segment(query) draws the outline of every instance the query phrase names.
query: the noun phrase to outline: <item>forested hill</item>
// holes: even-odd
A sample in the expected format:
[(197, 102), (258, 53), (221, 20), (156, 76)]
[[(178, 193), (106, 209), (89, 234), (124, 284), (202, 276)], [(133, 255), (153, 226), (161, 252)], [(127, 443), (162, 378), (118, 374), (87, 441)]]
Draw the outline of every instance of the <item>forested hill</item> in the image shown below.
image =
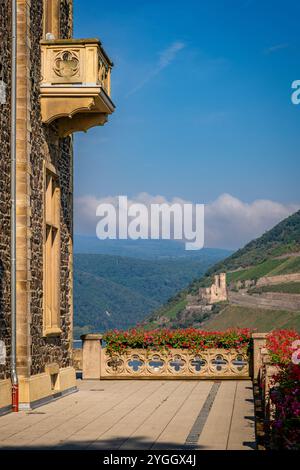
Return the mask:
[(165, 302), (177, 292), (189, 284), (192, 280), (204, 274), (208, 267), (228, 254), (227, 250), (203, 249), (194, 258), (190, 256), (161, 259), (141, 259), (129, 257), (94, 254), (74, 254), (74, 333), (75, 337), (88, 332), (101, 332), (113, 328), (127, 328), (143, 320), (145, 316)]

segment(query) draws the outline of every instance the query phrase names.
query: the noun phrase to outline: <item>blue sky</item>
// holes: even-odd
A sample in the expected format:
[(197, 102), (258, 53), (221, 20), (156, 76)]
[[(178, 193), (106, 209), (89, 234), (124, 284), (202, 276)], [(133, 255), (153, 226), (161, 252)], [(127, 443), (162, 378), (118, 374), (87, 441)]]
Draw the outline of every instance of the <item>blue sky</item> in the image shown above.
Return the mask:
[(284, 205), (300, 203), (299, 184), (300, 163), (298, 140), (300, 120), (300, 107), (291, 103), (291, 82), (300, 78), (299, 1), (232, 0), (150, 0), (113, 0), (106, 2), (91, 0), (74, 0), (75, 37), (99, 37), (115, 64), (112, 76), (112, 98), (116, 105), (116, 111), (104, 127), (91, 129), (87, 134), (80, 133), (75, 135), (75, 198), (90, 196), (98, 198), (123, 194), (133, 197), (142, 192), (162, 196), (169, 200), (175, 197), (199, 203), (211, 203), (225, 193), (248, 205), (259, 199), (275, 201)]

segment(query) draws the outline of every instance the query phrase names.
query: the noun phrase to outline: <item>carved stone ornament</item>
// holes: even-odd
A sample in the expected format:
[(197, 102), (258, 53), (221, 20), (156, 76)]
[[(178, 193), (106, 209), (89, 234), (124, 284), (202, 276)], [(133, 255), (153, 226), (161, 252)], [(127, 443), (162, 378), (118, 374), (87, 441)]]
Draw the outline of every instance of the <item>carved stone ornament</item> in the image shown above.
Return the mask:
[(79, 71), (79, 62), (78, 55), (73, 51), (67, 50), (62, 51), (56, 55), (54, 63), (54, 71), (57, 76), (65, 78), (69, 78), (73, 77), (77, 75)]
[(98, 73), (98, 77), (100, 82), (102, 86), (104, 86), (108, 76), (109, 70), (107, 63), (105, 63), (101, 56), (102, 55), (99, 55), (98, 62), (98, 69), (99, 69)]

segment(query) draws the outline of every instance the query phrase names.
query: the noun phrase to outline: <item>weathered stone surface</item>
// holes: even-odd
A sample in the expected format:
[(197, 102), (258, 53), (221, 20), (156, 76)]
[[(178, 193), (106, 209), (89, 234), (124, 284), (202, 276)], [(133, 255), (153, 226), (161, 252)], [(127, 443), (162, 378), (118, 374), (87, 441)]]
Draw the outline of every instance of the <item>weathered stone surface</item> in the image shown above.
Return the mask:
[(199, 288), (199, 296), (201, 300), (209, 304), (217, 303), (218, 302), (227, 300), (226, 274), (227, 273), (221, 273), (214, 276), (214, 283), (208, 288)]
[(0, 340), (4, 340), (7, 351), (7, 360), (5, 365), (0, 365), (0, 379), (4, 379), (9, 377), (10, 337), (11, 332), (10, 325), (10, 105), (11, 99), (10, 95), (11, 83), (11, 44), (10, 40), (11, 32), (11, 26), (10, 22), (11, 12), (10, 8), (11, 2), (8, 0), (1, 0), (0, 5), (0, 40), (1, 44), (0, 53), (0, 79), (6, 84), (6, 103), (0, 105), (0, 146), (1, 150), (0, 163)]
[[(72, 143), (71, 138), (59, 139), (55, 124), (46, 127), (42, 124), (39, 99), (40, 69), (40, 40), (42, 36), (42, 0), (33, 3), (30, 13), (31, 19), (31, 81), (32, 85), (31, 96), (31, 125), (32, 129), (30, 162), (32, 167), (31, 190), (31, 205), (32, 209), (31, 222), (31, 254), (30, 268), (31, 274), (31, 313), (32, 317), (31, 330), (32, 354), (31, 374), (43, 373), (46, 364), (55, 362), (61, 367), (68, 367), (71, 363), (70, 329), (72, 325), (72, 310), (70, 260), (72, 253), (70, 249), (70, 239), (72, 235), (72, 173), (73, 169), (72, 156)], [(59, 176), (59, 182), (61, 190), (61, 224), (60, 228), (61, 248), (61, 302), (60, 306), (61, 328), (62, 332), (60, 336), (43, 338), (43, 189), (43, 161), (49, 161), (55, 168)], [(69, 37), (72, 31), (70, 14), (71, 10), (70, 1), (61, 1), (61, 33), (64, 38)]]
[[(43, 33), (43, 0), (36, 0), (19, 7), (18, 14), (25, 18), (18, 18), (20, 24), (27, 23), (29, 39), (27, 44), (29, 77), (24, 74), (24, 83), (18, 85), (27, 96), (24, 105), (18, 107), (19, 116), (24, 115), (23, 135), (28, 131), (27, 146), (18, 149), (19, 155), (24, 154), (24, 177), (22, 181), (28, 195), (28, 209), (24, 219), (27, 223), (28, 238), (23, 240), (27, 250), (27, 258), (20, 261), (29, 272), (24, 289), (24, 298), (29, 306), (29, 314), (25, 318), (28, 323), (23, 325), (22, 316), (22, 328), (29, 332), (27, 343), (22, 350), (22, 354), (28, 354), (28, 360), (31, 365), (31, 375), (44, 372), (46, 364), (57, 363), (61, 368), (71, 365), (72, 291), (71, 261), (72, 253), (72, 173), (73, 169), (72, 156), (72, 138), (59, 139), (56, 126), (44, 126), (41, 119), (40, 104), (40, 68), (41, 62), (40, 43)], [(0, 144), (1, 148), (0, 169), (0, 340), (5, 341), (8, 359), (5, 365), (0, 365), (0, 380), (10, 377), (9, 361), (11, 336), (10, 299), (10, 130), (11, 48), (11, 0), (0, 0), (0, 78), (6, 85), (6, 103), (0, 105)], [(46, 161), (52, 163), (57, 172), (61, 189), (61, 213), (60, 217), (61, 251), (61, 335), (53, 338), (43, 338), (43, 263), (44, 205), (44, 165)], [(60, 5), (61, 10), (60, 21), (61, 38), (67, 38), (72, 36), (72, 0), (61, 0)], [(20, 59), (19, 64), (20, 70), (23, 66)]]

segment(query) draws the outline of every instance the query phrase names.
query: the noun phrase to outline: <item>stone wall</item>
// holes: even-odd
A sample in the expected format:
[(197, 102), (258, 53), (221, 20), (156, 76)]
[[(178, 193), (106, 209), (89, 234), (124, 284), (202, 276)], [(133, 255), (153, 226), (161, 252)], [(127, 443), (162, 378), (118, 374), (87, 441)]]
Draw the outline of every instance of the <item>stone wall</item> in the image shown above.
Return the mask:
[(61, 0), (60, 5), (60, 37), (65, 39), (68, 38), (72, 37), (73, 33), (73, 1), (71, 0)]
[(9, 362), (10, 352), (10, 261), (10, 115), (11, 63), (11, 41), (10, 43), (11, 30), (10, 17), (11, 19), (10, 0), (0, 0), (0, 78), (6, 85), (6, 104), (0, 104), (0, 146), (1, 150), (0, 163), (0, 340), (5, 342), (6, 346), (8, 359), (5, 366), (0, 366), (0, 380), (9, 377), (10, 366)]
[(293, 273), (291, 274), (280, 275), (272, 276), (267, 277), (269, 276), (262, 277), (257, 281), (256, 286), (256, 287), (260, 287), (270, 285), (274, 285), (283, 283), (296, 282), (300, 282), (300, 273)]
[[(58, 139), (56, 125), (44, 126), (41, 121), (39, 98), (40, 68), (40, 46), (39, 42), (42, 36), (42, 16), (43, 0), (34, 0), (30, 11), (31, 35), (31, 130), (31, 144), (30, 161), (32, 170), (31, 183), (31, 258), (30, 262), (31, 282), (31, 315), (32, 319), (30, 328), (31, 338), (31, 374), (43, 373), (46, 364), (55, 362), (61, 367), (66, 367), (71, 364), (72, 320), (72, 279), (71, 266), (72, 248), (70, 241), (72, 234), (72, 142), (71, 138)], [(44, 161), (51, 162), (55, 167), (58, 174), (61, 191), (61, 226), (60, 230), (61, 244), (61, 328), (62, 332), (60, 336), (47, 338), (43, 338), (43, 209), (43, 194), (44, 174), (43, 167)], [(70, 1), (61, 1), (61, 35), (66, 38), (70, 36), (72, 21), (70, 15), (72, 10)]]
[[(26, 161), (25, 166), (29, 176), (24, 174), (22, 181), (26, 182), (30, 205), (28, 223), (27, 268), (29, 272), (28, 300), (29, 312), (27, 326), (18, 320), (24, 335), (30, 334), (21, 349), (23, 354), (28, 354), (28, 358), (31, 363), (31, 374), (44, 372), (46, 363), (56, 362), (61, 368), (71, 365), (72, 331), (72, 204), (72, 174), (73, 170), (72, 153), (72, 138), (58, 139), (56, 126), (43, 126), (41, 119), (39, 95), (40, 79), (40, 42), (43, 32), (43, 0), (35, 0), (30, 3), (23, 2), (19, 11), (27, 11), (27, 15), (21, 21), (18, 19), (19, 28), (24, 28), (27, 24), (27, 35), (28, 71), (23, 73), (24, 83), (17, 85), (22, 87), (22, 108), (19, 104), (18, 113), (24, 112), (24, 124), (21, 131), (25, 137), (26, 147), (22, 148)], [(10, 115), (11, 27), (11, 0), (0, 0), (0, 78), (6, 85), (6, 103), (0, 106), (0, 143), (1, 147), (0, 170), (0, 340), (5, 341), (8, 359), (10, 355), (10, 219)], [(51, 339), (43, 337), (43, 211), (44, 161), (48, 160), (55, 166), (58, 174), (61, 188), (61, 322), (62, 335)], [(72, 0), (61, 0), (60, 31), (63, 38), (72, 37)], [(5, 366), (0, 365), (0, 380), (10, 377), (10, 365), (8, 360)], [(23, 62), (18, 73), (22, 73)]]

